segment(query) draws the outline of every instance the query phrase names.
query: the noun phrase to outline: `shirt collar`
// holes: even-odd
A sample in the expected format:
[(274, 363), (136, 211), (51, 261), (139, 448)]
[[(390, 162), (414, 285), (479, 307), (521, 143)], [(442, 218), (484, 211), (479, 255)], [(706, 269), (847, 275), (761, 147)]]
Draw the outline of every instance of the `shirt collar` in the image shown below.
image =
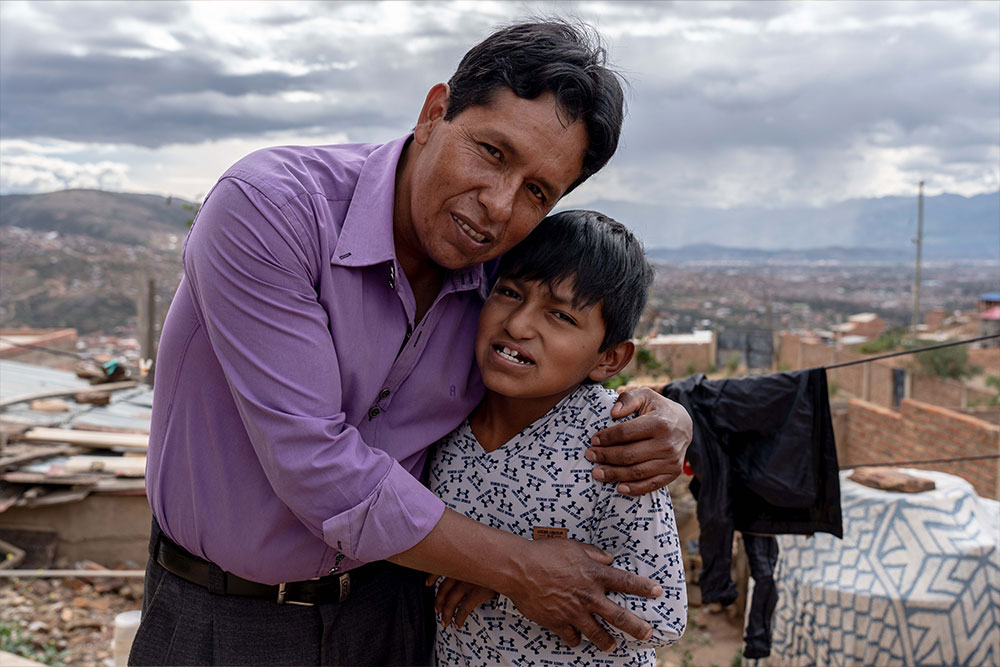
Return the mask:
[[(396, 169), (403, 150), (412, 136), (411, 134), (382, 145), (369, 154), (360, 172), (352, 198), (331, 260), (332, 264), (342, 266), (367, 266), (390, 261), (399, 272), (393, 239), (393, 218)], [(492, 285), (482, 263), (469, 267), (452, 271), (444, 280), (445, 288), (454, 291), (477, 290), (484, 300)]]

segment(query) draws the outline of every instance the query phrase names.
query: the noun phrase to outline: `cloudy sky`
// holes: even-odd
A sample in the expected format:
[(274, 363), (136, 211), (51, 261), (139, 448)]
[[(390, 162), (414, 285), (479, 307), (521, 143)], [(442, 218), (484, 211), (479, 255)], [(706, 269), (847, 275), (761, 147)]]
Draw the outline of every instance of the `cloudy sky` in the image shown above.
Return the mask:
[(448, 78), (463, 53), (497, 25), (535, 14), (555, 14), (585, 19), (603, 32), (614, 62), (632, 83), (623, 144), (611, 165), (566, 201), (577, 206), (598, 199), (711, 207), (823, 205), (851, 198), (914, 194), (917, 180), (926, 179), (928, 193), (976, 194), (1000, 189), (1000, 2), (905, 2), (639, 2), (519, 3), (511, 2), (376, 3), (290, 2), (16, 2), (0, 1), (0, 192), (47, 192), (72, 186), (155, 193), (193, 199), (205, 193), (227, 165), (256, 148), (279, 144), (386, 140), (403, 134), (413, 125), (427, 89)]

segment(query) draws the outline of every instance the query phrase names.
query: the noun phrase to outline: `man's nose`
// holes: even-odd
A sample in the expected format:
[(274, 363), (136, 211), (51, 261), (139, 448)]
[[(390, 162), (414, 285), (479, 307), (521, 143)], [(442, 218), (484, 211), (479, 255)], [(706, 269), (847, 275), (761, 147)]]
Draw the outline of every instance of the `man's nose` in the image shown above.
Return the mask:
[(480, 203), (485, 207), (487, 214), (491, 221), (501, 223), (506, 222), (511, 218), (518, 187), (515, 178), (502, 177), (488, 186), (481, 189), (479, 195)]

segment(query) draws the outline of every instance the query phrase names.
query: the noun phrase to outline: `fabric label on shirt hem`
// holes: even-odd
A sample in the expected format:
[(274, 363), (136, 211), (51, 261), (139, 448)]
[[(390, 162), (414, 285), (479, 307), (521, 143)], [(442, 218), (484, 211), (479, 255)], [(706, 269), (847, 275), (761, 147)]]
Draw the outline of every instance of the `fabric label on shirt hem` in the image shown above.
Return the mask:
[(563, 528), (536, 526), (532, 527), (532, 539), (534, 540), (556, 538), (566, 539), (568, 536), (568, 528)]

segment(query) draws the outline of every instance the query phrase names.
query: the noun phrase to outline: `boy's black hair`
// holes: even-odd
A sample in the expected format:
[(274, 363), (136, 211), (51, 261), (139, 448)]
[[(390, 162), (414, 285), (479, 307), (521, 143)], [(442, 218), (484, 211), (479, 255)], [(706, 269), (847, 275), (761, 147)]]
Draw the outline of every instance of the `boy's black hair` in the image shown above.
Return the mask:
[(585, 24), (552, 19), (514, 24), (500, 29), (467, 52), (448, 83), (450, 88), (448, 107), (443, 120), (450, 121), (470, 106), (489, 106), (495, 91), (503, 86), (509, 88), (520, 98), (533, 99), (547, 92), (553, 93), (566, 123), (583, 121), (589, 140), (580, 175), (566, 192), (570, 191), (602, 168), (616, 151), (624, 115), (624, 96), (619, 74), (606, 66), (607, 54), (596, 31)]
[(502, 257), (499, 267), (499, 277), (540, 282), (550, 288), (569, 279), (573, 292), (573, 306), (583, 309), (600, 303), (605, 332), (600, 351), (604, 351), (615, 345), (631, 338), (644, 309), (653, 277), (653, 271), (645, 256), (642, 245), (624, 225), (598, 212), (586, 210), (568, 210), (548, 216), (522, 241)]

